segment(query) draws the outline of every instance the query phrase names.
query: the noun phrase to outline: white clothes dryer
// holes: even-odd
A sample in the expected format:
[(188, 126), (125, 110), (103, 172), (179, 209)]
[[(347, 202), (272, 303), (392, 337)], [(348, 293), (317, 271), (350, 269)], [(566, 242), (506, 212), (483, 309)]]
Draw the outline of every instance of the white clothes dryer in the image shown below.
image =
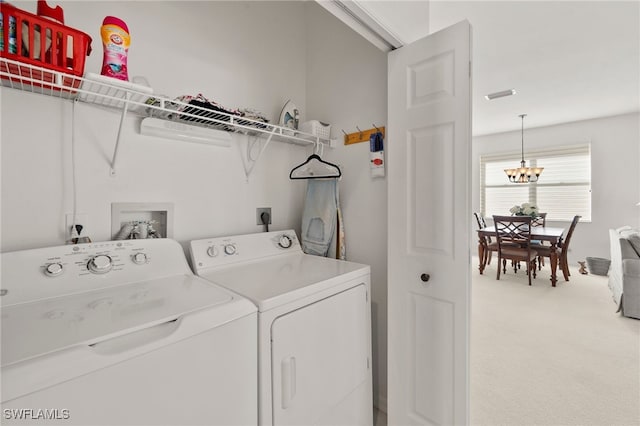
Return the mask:
[(195, 276), (189, 268), (182, 247), (172, 239), (151, 239), (82, 244), (2, 253), (2, 329), (1, 344), (2, 424), (127, 425), (257, 425), (257, 309), (252, 303), (238, 295)]
[(259, 425), (291, 425), (372, 425), (373, 417), (372, 394), (370, 284), (370, 267), (366, 265), (304, 254), (293, 230), (195, 240), (190, 245), (192, 266), (198, 275), (218, 285), (223, 286), (251, 300), (258, 307), (259, 357)]

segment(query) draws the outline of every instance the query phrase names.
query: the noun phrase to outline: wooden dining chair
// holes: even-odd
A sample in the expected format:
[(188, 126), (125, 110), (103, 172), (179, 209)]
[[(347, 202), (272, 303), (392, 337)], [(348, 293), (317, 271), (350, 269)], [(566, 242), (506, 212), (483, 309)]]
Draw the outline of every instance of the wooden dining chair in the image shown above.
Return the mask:
[[(576, 215), (573, 219), (568, 231), (565, 239), (560, 242), (558, 248), (558, 264), (563, 273), (565, 281), (569, 281), (570, 274), (567, 257), (570, 242), (575, 229), (581, 217), (580, 215)], [(535, 249), (540, 257), (550, 257), (551, 250), (550, 246), (543, 245), (535, 247)]]
[(532, 226), (542, 226), (542, 227), (546, 226), (546, 218), (547, 214), (546, 212), (544, 213), (538, 213), (538, 215), (532, 219), (531, 227)]
[[(496, 231), (496, 238), (498, 245), (498, 258), (497, 279), (500, 279), (501, 269), (500, 265), (502, 264), (503, 273), (506, 273), (506, 260), (509, 259), (516, 264), (519, 262), (525, 262), (527, 266), (527, 272), (529, 284), (531, 286), (531, 276), (536, 277), (536, 261), (538, 254), (536, 250), (532, 248), (531, 241), (531, 224), (532, 218), (529, 216), (498, 216), (494, 215), (493, 218)], [(514, 269), (517, 274), (517, 268)]]
[[(542, 227), (546, 227), (546, 219), (547, 213), (545, 212), (543, 213), (538, 213), (538, 215), (532, 219), (531, 226), (537, 227), (541, 226)], [(539, 240), (532, 240), (531, 243), (536, 249), (540, 245), (544, 245), (544, 242)], [(541, 267), (544, 266), (544, 257), (540, 256), (538, 258), (538, 270), (541, 270)]]
[[(484, 269), (486, 265), (491, 263), (492, 253), (497, 252), (498, 248), (497, 242), (492, 240), (490, 236), (484, 237), (484, 236), (480, 238), (480, 244), (482, 244), (484, 248), (484, 257), (481, 261)], [(474, 212), (475, 217), (478, 225), (478, 229), (482, 229), (486, 228), (486, 223), (483, 216), (478, 214), (479, 213)]]

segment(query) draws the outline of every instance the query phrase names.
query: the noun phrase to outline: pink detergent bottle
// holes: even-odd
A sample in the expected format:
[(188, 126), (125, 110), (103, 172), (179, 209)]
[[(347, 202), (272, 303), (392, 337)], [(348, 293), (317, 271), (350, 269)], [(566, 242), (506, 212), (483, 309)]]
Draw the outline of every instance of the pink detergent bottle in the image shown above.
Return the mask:
[(104, 18), (101, 28), (101, 36), (103, 44), (104, 53), (101, 74), (107, 76), (123, 80), (128, 81), (127, 55), (130, 44), (130, 36), (127, 25), (120, 19), (112, 16), (108, 16)]

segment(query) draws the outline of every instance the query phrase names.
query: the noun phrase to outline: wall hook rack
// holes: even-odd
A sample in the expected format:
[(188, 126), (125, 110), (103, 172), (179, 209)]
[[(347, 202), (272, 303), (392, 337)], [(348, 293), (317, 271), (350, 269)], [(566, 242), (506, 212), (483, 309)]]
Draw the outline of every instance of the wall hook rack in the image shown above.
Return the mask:
[(374, 125), (374, 128), (369, 129), (365, 130), (360, 130), (358, 126), (355, 128), (358, 129), (358, 132), (350, 133), (349, 134), (345, 133), (344, 140), (344, 145), (348, 145), (363, 142), (369, 142), (371, 135), (378, 132), (382, 133), (383, 137), (385, 136), (385, 126), (379, 127)]

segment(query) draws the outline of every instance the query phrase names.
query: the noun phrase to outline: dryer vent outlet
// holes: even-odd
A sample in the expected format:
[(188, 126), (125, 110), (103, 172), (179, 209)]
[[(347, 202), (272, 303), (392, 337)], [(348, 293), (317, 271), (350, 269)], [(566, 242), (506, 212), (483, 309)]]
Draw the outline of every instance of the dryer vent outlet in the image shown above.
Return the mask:
[[(271, 224), (272, 222), (271, 209), (270, 207), (264, 207), (262, 208), (257, 208), (256, 211), (256, 224), (259, 225)], [(264, 212), (264, 217), (263, 215)]]

